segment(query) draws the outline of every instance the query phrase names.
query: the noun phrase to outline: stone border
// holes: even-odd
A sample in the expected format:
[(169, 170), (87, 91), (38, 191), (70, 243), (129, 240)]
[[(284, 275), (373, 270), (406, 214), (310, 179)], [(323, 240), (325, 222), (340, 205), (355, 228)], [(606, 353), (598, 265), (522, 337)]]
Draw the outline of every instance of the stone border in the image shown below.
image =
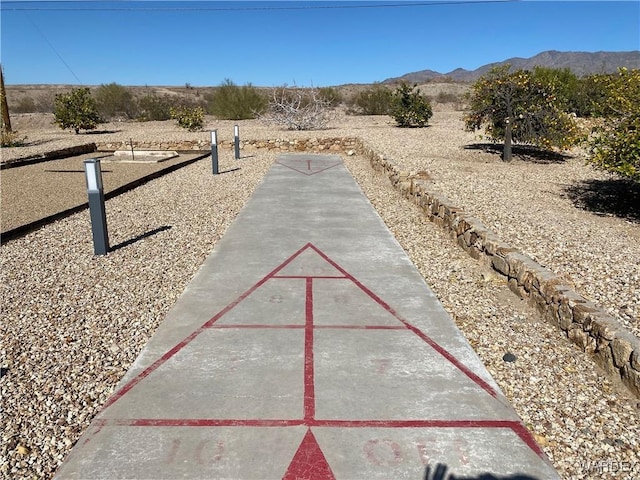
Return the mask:
[(388, 176), (393, 186), (409, 199), (420, 207), (430, 221), (445, 229), (470, 256), (490, 267), (505, 280), (512, 291), (538, 309), (546, 320), (564, 332), (570, 340), (584, 351), (588, 352), (609, 377), (624, 384), (633, 394), (640, 398), (640, 340), (601, 308), (572, 290), (560, 276), (541, 266), (532, 259), (501, 240), (478, 219), (466, 214), (462, 208), (456, 206), (444, 196), (430, 191), (430, 182), (422, 175), (403, 171), (391, 160), (360, 144), (358, 149), (371, 163), (375, 170)]
[[(304, 151), (318, 153), (330, 151), (335, 152), (353, 150), (359, 147), (360, 143), (359, 139), (353, 138), (332, 137), (328, 138), (279, 139), (255, 140), (240, 140), (240, 151), (249, 152), (264, 148), (270, 150), (303, 152)], [(202, 140), (195, 141), (167, 142), (133, 142), (134, 151), (139, 150), (175, 150), (179, 152), (211, 150), (211, 144)], [(131, 142), (106, 142), (96, 144), (99, 151), (131, 150)], [(218, 149), (232, 150), (235, 146), (234, 141), (218, 141)]]

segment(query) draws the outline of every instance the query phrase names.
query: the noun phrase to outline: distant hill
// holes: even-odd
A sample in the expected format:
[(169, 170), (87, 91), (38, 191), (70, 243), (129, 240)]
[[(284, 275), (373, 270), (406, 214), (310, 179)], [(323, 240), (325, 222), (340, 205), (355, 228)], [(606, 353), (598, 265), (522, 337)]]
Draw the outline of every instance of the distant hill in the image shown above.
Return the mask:
[(609, 73), (617, 71), (619, 67), (633, 68), (640, 69), (640, 51), (620, 52), (570, 52), (546, 51), (529, 58), (514, 57), (503, 61), (485, 65), (475, 70), (471, 71), (460, 68), (447, 73), (441, 73), (430, 70), (423, 70), (384, 80), (384, 83), (396, 83), (402, 81), (419, 84), (431, 81), (440, 81), (447, 79), (458, 82), (473, 82), (493, 68), (504, 64), (511, 64), (513, 69), (532, 69), (536, 66), (555, 68), (568, 68), (579, 76), (597, 73)]

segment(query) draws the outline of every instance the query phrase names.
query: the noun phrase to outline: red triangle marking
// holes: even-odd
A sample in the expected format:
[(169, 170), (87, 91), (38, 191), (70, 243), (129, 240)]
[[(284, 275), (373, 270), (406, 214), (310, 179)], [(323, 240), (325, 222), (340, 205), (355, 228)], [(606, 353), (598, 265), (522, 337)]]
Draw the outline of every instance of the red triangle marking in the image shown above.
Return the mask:
[(311, 249), (343, 276), (337, 278), (345, 278), (352, 282), (382, 308), (388, 312), (445, 358), (475, 383), (493, 397), (497, 398), (497, 392), (488, 383), (473, 372), (450, 353), (419, 329), (400, 316), (395, 310), (343, 268), (330, 258), (326, 254), (311, 243), (307, 243), (254, 285), (185, 338), (165, 353), (153, 363), (132, 379), (118, 391), (108, 398), (102, 410), (105, 410), (125, 395), (140, 382), (149, 376), (159, 367), (169, 360), (207, 329), (212, 327), (217, 321), (250, 295), (270, 280), (277, 277), (306, 250)]
[(308, 176), (323, 172), (324, 171), (342, 164), (342, 161), (334, 161), (330, 163), (323, 159), (311, 158), (307, 158), (303, 159), (281, 159), (275, 162), (290, 169)]
[(325, 258), (320, 255), (312, 246), (307, 245), (304, 250), (300, 251), (292, 261), (274, 275), (274, 278), (293, 276), (294, 277), (317, 277), (346, 278), (344, 273), (338, 269)]
[(308, 429), (282, 480), (335, 480), (335, 477), (315, 437), (310, 429)]

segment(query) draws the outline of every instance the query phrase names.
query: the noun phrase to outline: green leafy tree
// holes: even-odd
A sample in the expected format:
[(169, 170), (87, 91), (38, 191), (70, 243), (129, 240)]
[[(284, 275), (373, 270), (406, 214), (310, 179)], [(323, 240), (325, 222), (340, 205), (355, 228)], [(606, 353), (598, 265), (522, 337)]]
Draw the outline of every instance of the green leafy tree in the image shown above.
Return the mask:
[(220, 119), (238, 120), (255, 118), (264, 111), (268, 103), (266, 97), (249, 83), (241, 87), (236, 85), (231, 80), (227, 79), (208, 97), (208, 109), (210, 113)]
[(533, 145), (545, 149), (557, 148), (566, 149), (578, 142), (580, 138), (580, 131), (573, 117), (562, 110), (558, 103), (552, 83), (536, 80), (530, 71), (521, 70), (509, 72), (511, 66), (507, 65), (494, 68), (474, 84), (468, 96), (469, 110), (465, 116), (465, 127), (471, 131), (479, 130), (484, 126), (486, 135), (493, 141), (504, 141), (503, 159), (509, 162), (512, 158), (512, 143), (516, 142)]
[(392, 98), (390, 114), (395, 120), (400, 127), (422, 127), (426, 126), (433, 113), (429, 99), (419, 91), (416, 85), (411, 86), (403, 82), (393, 93)]
[(95, 90), (94, 95), (99, 112), (102, 117), (108, 119), (123, 117), (130, 119), (135, 118), (137, 114), (137, 105), (132, 94), (127, 88), (115, 83), (111, 83), (102, 85)]
[(59, 125), (61, 129), (73, 129), (77, 135), (81, 129), (86, 130), (90, 130), (95, 129), (98, 124), (102, 122), (95, 101), (91, 95), (90, 89), (85, 87), (74, 89), (67, 93), (56, 95), (54, 103), (54, 122)]
[(557, 107), (563, 111), (577, 113), (576, 109), (580, 92), (580, 80), (570, 69), (566, 68), (562, 69), (538, 66), (533, 69), (531, 76), (532, 81), (545, 85), (555, 94)]
[(392, 91), (387, 87), (380, 84), (374, 84), (374, 85), (355, 94), (349, 103), (349, 113), (360, 115), (389, 115), (391, 107), (392, 97)]
[(640, 69), (620, 69), (618, 74), (599, 77), (598, 81), (603, 85), (607, 95), (606, 106), (603, 111), (604, 118), (602, 124), (596, 127), (589, 141), (590, 153), (590, 162), (597, 167), (640, 182)]
[(195, 131), (202, 130), (204, 123), (205, 110), (201, 107), (197, 106), (179, 106), (170, 108), (170, 113), (172, 118), (177, 120), (178, 125), (183, 128), (187, 129), (190, 131)]
[(617, 74), (606, 73), (608, 74), (593, 74), (581, 79), (579, 95), (578, 97), (579, 107), (576, 112), (578, 116), (586, 118), (591, 117), (603, 117), (609, 115), (610, 111), (608, 104), (610, 93), (609, 88), (611, 81)]

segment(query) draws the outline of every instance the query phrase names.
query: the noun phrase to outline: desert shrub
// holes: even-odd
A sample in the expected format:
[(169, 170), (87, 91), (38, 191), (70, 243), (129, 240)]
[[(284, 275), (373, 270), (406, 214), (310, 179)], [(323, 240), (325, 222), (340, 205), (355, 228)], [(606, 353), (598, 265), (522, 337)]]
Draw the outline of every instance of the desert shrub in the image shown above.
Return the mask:
[(380, 84), (374, 84), (373, 86), (354, 95), (349, 102), (349, 113), (359, 115), (387, 115), (390, 113), (392, 98), (392, 91), (388, 88)]
[(130, 119), (135, 118), (137, 114), (137, 106), (132, 94), (128, 89), (116, 83), (111, 83), (102, 85), (95, 90), (94, 95), (98, 111), (103, 118), (107, 119), (122, 118), (122, 117)]
[(283, 126), (290, 130), (311, 130), (324, 128), (333, 117), (332, 111), (328, 102), (321, 97), (317, 89), (288, 88), (284, 86), (273, 89), (267, 110), (258, 117), (265, 122)]
[(164, 121), (172, 118), (171, 114), (172, 100), (167, 96), (160, 96), (151, 94), (147, 94), (138, 100), (138, 120), (143, 121)]
[(35, 100), (31, 97), (22, 97), (21, 99), (10, 106), (10, 110), (14, 113), (34, 113), (38, 111), (37, 105)]
[(607, 94), (606, 108), (603, 108), (604, 119), (602, 124), (596, 127), (588, 143), (590, 151), (589, 161), (597, 167), (634, 180), (640, 182), (640, 69), (620, 69), (617, 75), (600, 76), (599, 80)]
[(318, 94), (322, 100), (324, 100), (330, 107), (334, 108), (338, 106), (343, 102), (343, 98), (340, 92), (334, 88), (330, 87), (323, 87), (318, 89)]
[(435, 98), (435, 102), (443, 104), (446, 103), (456, 103), (456, 104), (461, 102), (461, 97), (453, 92), (448, 92), (440, 91)]
[(54, 122), (59, 125), (61, 129), (73, 129), (77, 135), (81, 129), (86, 130), (95, 129), (98, 124), (102, 122), (98, 112), (96, 103), (87, 87), (74, 89), (67, 93), (55, 95), (54, 118)]
[(42, 94), (37, 97), (36, 102), (36, 112), (41, 113), (50, 113), (54, 112), (55, 106), (55, 94), (52, 92), (48, 92)]
[(50, 113), (54, 111), (55, 97), (53, 93), (40, 94), (37, 98), (29, 97), (23, 97), (18, 101), (12, 103), (9, 107), (11, 112), (16, 113)]
[(4, 125), (0, 130), (0, 146), (4, 148), (7, 147), (13, 147), (24, 146), (27, 137), (20, 136), (17, 131), (10, 131), (4, 128)]
[(236, 85), (231, 80), (227, 79), (208, 97), (208, 112), (220, 119), (238, 120), (255, 118), (266, 109), (267, 103), (266, 97), (250, 84), (245, 85), (241, 87)]
[(420, 92), (416, 85), (411, 86), (405, 83), (401, 83), (393, 93), (390, 113), (400, 127), (421, 127), (426, 126), (433, 113), (430, 102), (427, 97)]
[(177, 106), (170, 109), (171, 118), (176, 119), (179, 126), (190, 131), (197, 131), (203, 129), (205, 110), (199, 106), (192, 107), (186, 106)]

